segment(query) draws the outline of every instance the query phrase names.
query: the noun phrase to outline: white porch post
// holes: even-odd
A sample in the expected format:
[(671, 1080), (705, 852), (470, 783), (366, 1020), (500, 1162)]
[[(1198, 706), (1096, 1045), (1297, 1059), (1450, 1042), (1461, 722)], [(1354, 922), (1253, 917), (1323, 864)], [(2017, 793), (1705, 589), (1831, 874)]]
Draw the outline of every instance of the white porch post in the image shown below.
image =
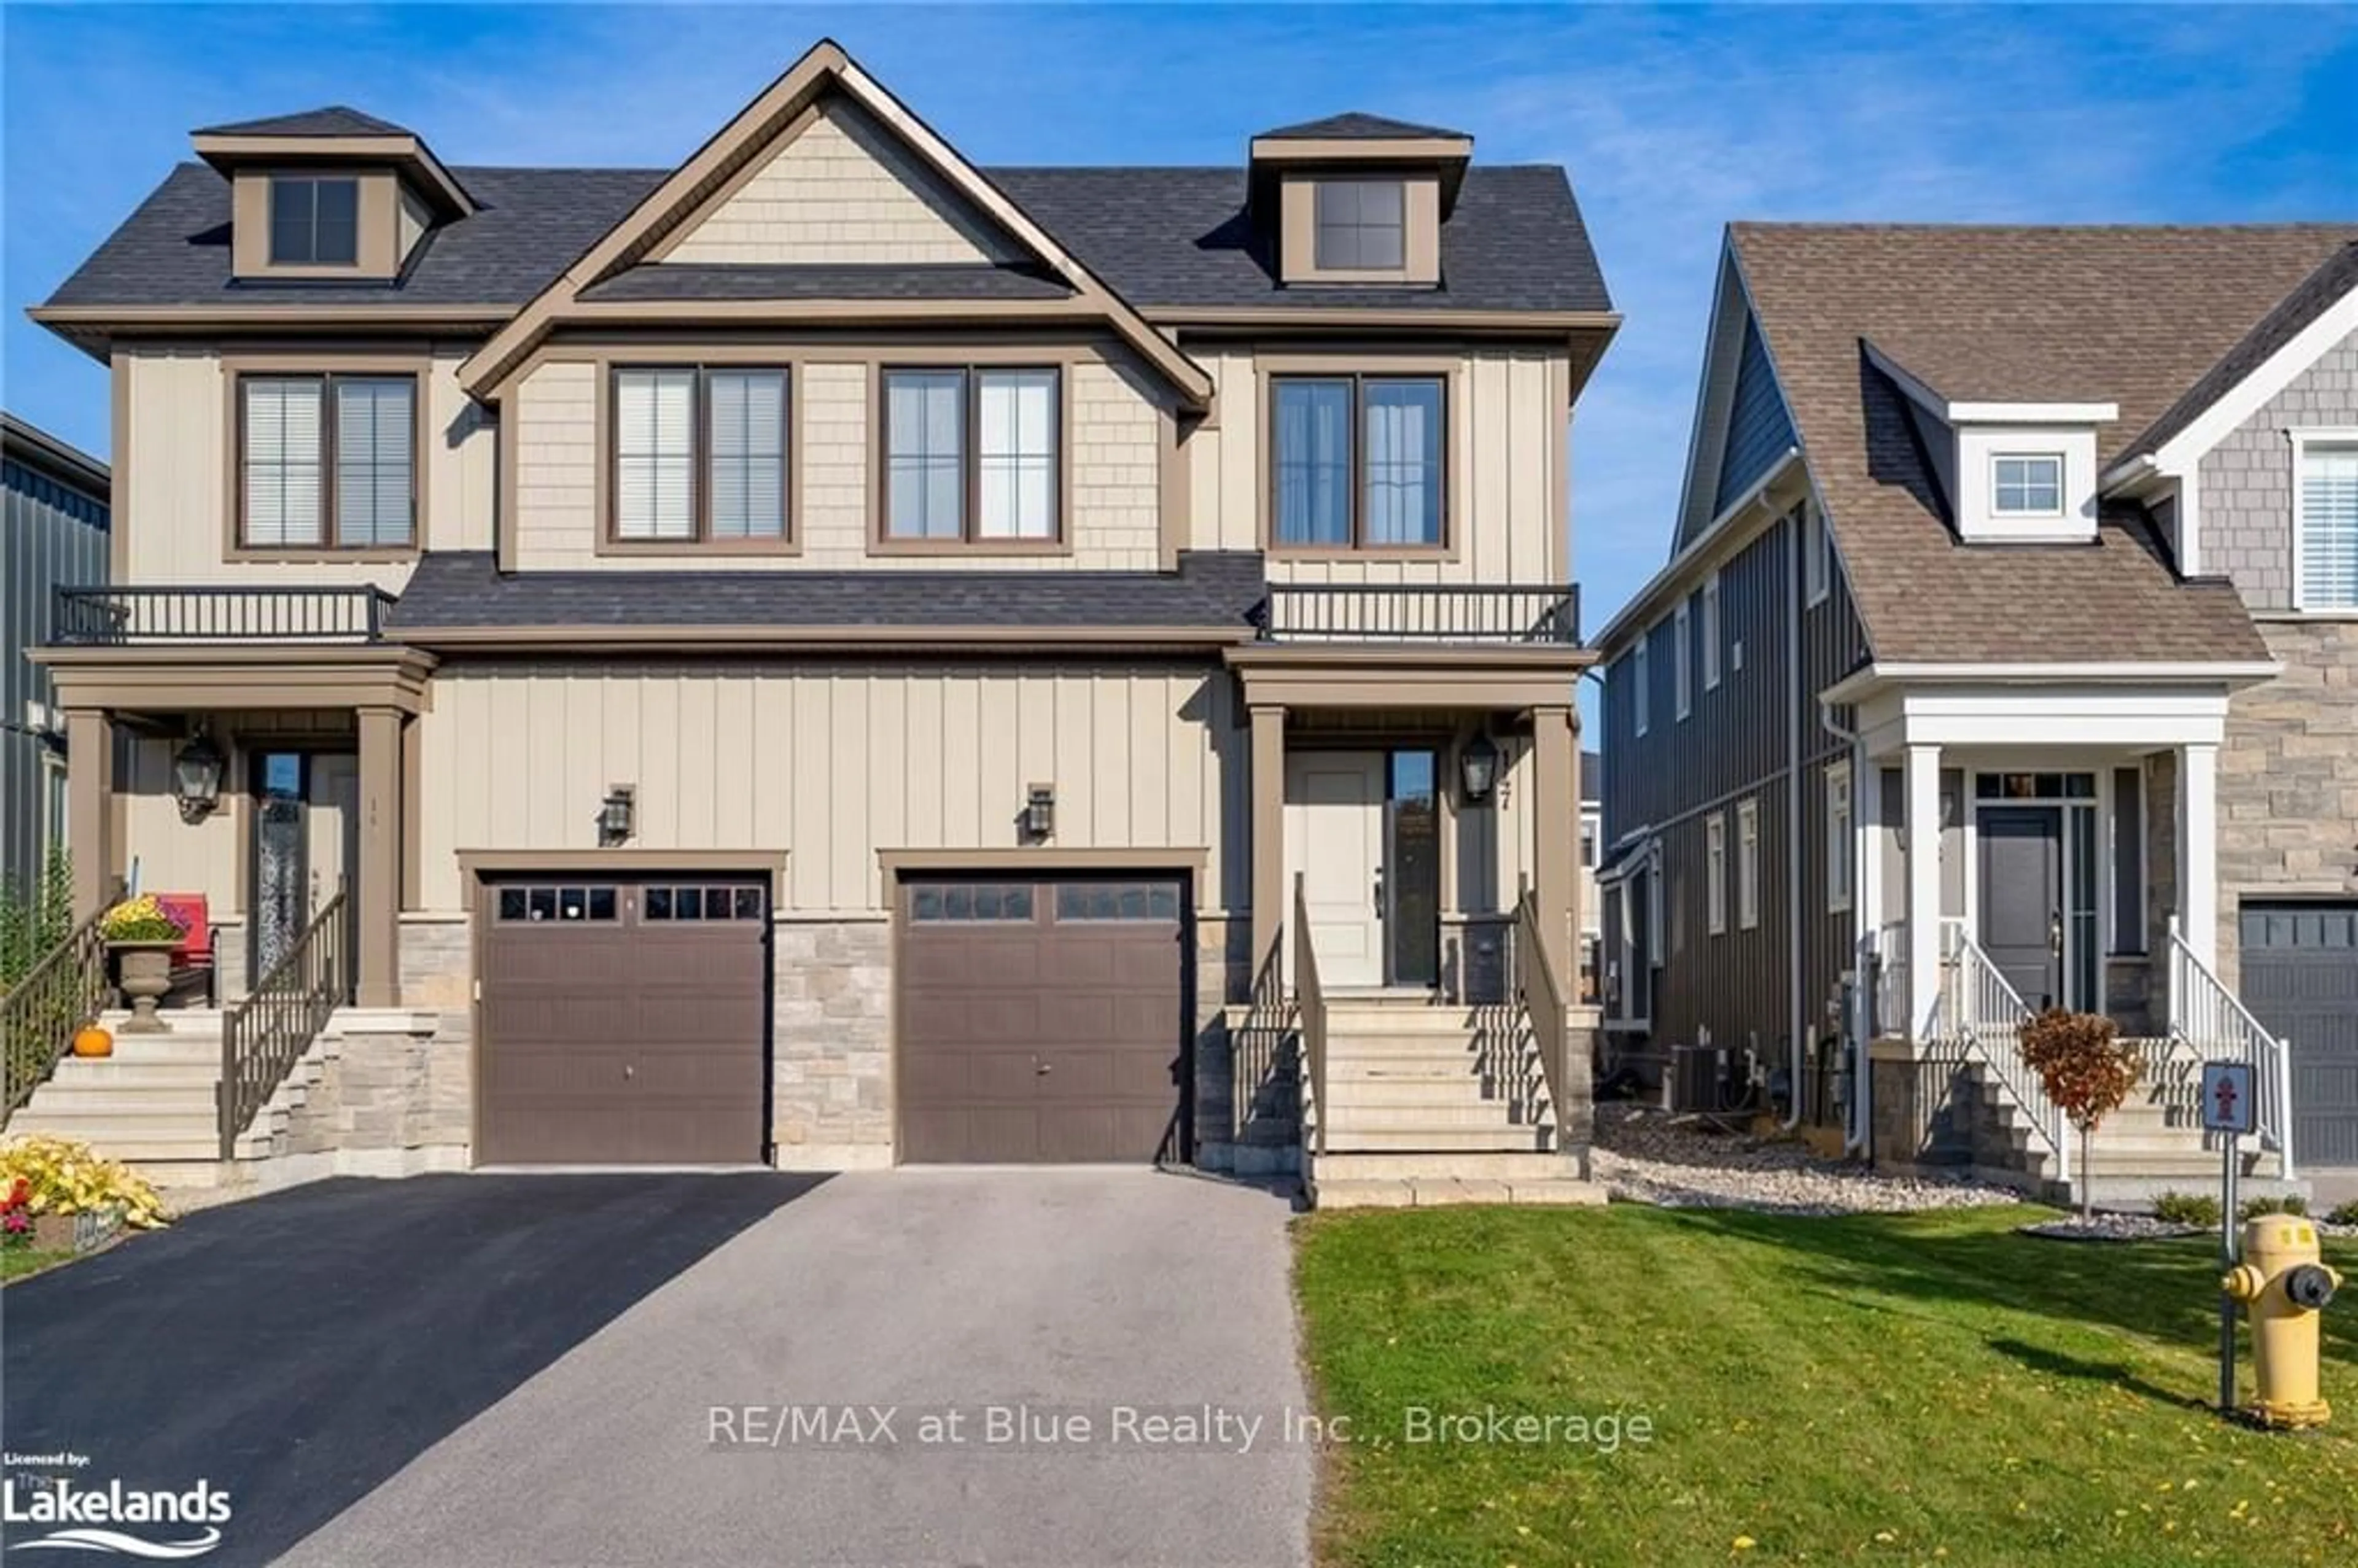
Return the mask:
[(1941, 988), (1941, 891), (1940, 747), (1912, 743), (1906, 748), (1905, 772), (1908, 896), (1908, 961), (1910, 1038), (1920, 1043), (1929, 1041)]
[(1852, 963), (1860, 980), (1855, 990), (1854, 1035), (1862, 1042), (1872, 1037), (1877, 1023), (1873, 989), (1867, 982), (1870, 955), (1887, 963), (1898, 956), (1881, 951), (1881, 930), (1887, 917), (1884, 909), (1881, 768), (1862, 745), (1855, 745), (1851, 753), (1854, 831), (1852, 914)]
[(2190, 742), (2177, 748), (2178, 903), (2184, 941), (2203, 965), (2216, 972), (2220, 914), (2217, 881), (2217, 744)]

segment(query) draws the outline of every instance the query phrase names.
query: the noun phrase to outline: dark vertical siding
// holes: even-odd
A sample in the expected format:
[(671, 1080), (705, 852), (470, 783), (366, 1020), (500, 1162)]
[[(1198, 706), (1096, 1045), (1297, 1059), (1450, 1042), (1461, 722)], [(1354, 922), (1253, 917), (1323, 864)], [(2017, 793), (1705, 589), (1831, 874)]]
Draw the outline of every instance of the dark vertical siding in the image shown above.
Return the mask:
[[(1675, 716), (1674, 612), (1668, 606), (1651, 630), (1651, 727), (1643, 740), (1634, 735), (1633, 663), (1626, 654), (1607, 671), (1605, 701), (1607, 841), (1650, 829), (1661, 842), (1665, 950), (1653, 1005), (1653, 1049), (1659, 1053), (1707, 1033), (1716, 1044), (1756, 1052), (1782, 1066), (1791, 1048), (1795, 948), (1799, 945), (1802, 1028), (1840, 1027), (1828, 1010), (1855, 958), (1854, 913), (1828, 910), (1825, 772), (1849, 747), (1822, 724), (1815, 695), (1860, 665), (1867, 650), (1842, 574), (1830, 569), (1828, 597), (1807, 607), (1796, 557), (1804, 533), (1797, 513), (1779, 520), (1722, 567), (1720, 579), (1721, 685), (1704, 688), (1700, 603), (1690, 616), (1695, 687), (1693, 716), (1682, 723)], [(1747, 931), (1738, 922), (1736, 806), (1747, 797), (1758, 802), (1760, 831), (1759, 924)], [(1729, 884), (1727, 930), (1708, 932), (1707, 820), (1715, 814), (1726, 821)], [(1798, 731), (1799, 783), (1788, 777)], [(1861, 791), (1877, 786), (1872, 779), (1854, 784), (1854, 812)], [(1846, 708), (1833, 716), (1846, 731), (1855, 718)], [(1801, 922), (1793, 928), (1793, 894), (1798, 888)]]
[(44, 754), (53, 742), (31, 731), (27, 723), (33, 704), (46, 708), (54, 696), (49, 676), (25, 655), (48, 636), (52, 590), (57, 585), (103, 583), (108, 579), (107, 504), (27, 464), (0, 460), (0, 885), (21, 882), (37, 874), (43, 857), (46, 823)]
[[(1836, 913), (1829, 908), (1827, 821), (1827, 775), (1831, 766), (1850, 756), (1850, 743), (1827, 730), (1815, 696), (1854, 671), (1866, 659), (1868, 650), (1845, 576), (1832, 560), (1828, 563), (1826, 598), (1801, 611), (1800, 638), (1802, 783), (1798, 868), (1802, 891), (1800, 924), (1802, 1027), (1824, 1033), (1843, 1028), (1844, 1021), (1832, 1005), (1839, 1002), (1844, 979), (1856, 967), (1856, 908)], [(1880, 788), (1879, 779), (1854, 777), (1852, 799), (1855, 824), (1866, 789)], [(1846, 733), (1855, 728), (1855, 710), (1841, 706), (1831, 716)]]
[(1795, 443), (1795, 432), (1758, 328), (1747, 317), (1736, 380), (1731, 401), (1725, 452), (1720, 468), (1712, 510), (1715, 515), (1744, 493)]

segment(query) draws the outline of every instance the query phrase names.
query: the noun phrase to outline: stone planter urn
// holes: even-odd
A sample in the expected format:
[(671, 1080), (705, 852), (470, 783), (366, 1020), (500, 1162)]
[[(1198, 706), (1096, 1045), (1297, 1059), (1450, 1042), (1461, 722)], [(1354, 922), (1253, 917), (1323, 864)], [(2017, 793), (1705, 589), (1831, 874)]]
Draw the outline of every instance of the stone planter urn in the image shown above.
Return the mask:
[(133, 1015), (122, 1024), (119, 1033), (126, 1034), (168, 1033), (171, 1026), (157, 1015), (157, 1003), (169, 990), (170, 956), (180, 944), (178, 939), (162, 941), (114, 942), (108, 945), (117, 957), (119, 984), (124, 993), (130, 1000)]

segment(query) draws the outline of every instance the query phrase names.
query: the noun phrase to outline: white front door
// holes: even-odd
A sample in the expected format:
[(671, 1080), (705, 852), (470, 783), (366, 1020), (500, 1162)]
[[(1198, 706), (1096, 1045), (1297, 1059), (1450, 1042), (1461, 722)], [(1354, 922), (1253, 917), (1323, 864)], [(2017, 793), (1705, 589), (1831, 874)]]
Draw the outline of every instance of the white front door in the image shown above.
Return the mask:
[[(1385, 759), (1381, 752), (1308, 752), (1289, 758), (1286, 799), (1287, 924), (1293, 917), (1292, 898), (1296, 874), (1301, 875), (1322, 988), (1379, 987), (1386, 981), (1381, 917)], [(1293, 979), (1293, 944), (1289, 938), (1284, 954), (1287, 978)]]

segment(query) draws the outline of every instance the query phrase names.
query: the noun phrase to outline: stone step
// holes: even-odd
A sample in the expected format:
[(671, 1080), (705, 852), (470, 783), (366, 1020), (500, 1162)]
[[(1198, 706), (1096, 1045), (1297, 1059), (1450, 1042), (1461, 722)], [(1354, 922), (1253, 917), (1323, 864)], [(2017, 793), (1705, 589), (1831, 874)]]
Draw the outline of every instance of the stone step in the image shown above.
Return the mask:
[(1374, 1035), (1454, 1034), (1464, 1038), (1475, 1033), (1482, 1020), (1469, 1010), (1454, 1007), (1374, 1005), (1329, 1001), (1326, 1012), (1328, 1040), (1364, 1034)]
[(1479, 1054), (1470, 1036), (1436, 1033), (1372, 1033), (1330, 1036), (1327, 1048), (1329, 1070), (1337, 1060), (1422, 1059), (1475, 1061)]
[(1599, 1184), (1566, 1178), (1508, 1179), (1461, 1179), (1444, 1176), (1387, 1179), (1333, 1179), (1311, 1183), (1308, 1191), (1313, 1206), (1322, 1209), (1425, 1206), (1480, 1204), (1600, 1206), (1606, 1202), (1606, 1190)]
[(1506, 1103), (1506, 1097), (1495, 1095), (1485, 1079), (1462, 1072), (1449, 1076), (1399, 1077), (1339, 1077), (1329, 1075), (1328, 1101), (1336, 1108), (1380, 1106), (1456, 1106)]
[(42, 1087), (26, 1111), (32, 1117), (82, 1116), (121, 1109), (145, 1115), (190, 1115), (209, 1120), (216, 1114), (215, 1085), (208, 1083), (194, 1086), (168, 1081), (159, 1084), (134, 1081), (93, 1086), (57, 1079)]
[[(178, 1162), (212, 1164), (218, 1162), (219, 1147), (217, 1136), (209, 1131), (202, 1136), (162, 1135), (135, 1138), (120, 1138), (103, 1142), (91, 1141), (96, 1151), (106, 1157), (129, 1163), (145, 1176), (152, 1164)], [(272, 1153), (270, 1140), (249, 1136), (240, 1139), (237, 1148), (241, 1159), (265, 1159)]]
[(1329, 1084), (1344, 1081), (1385, 1082), (1431, 1081), (1436, 1079), (1477, 1081), (1485, 1076), (1483, 1064), (1468, 1052), (1454, 1051), (1445, 1053), (1390, 1054), (1367, 1056), (1331, 1054), (1326, 1066)]
[(209, 1065), (218, 1071), (222, 1054), (222, 1043), (218, 1034), (175, 1033), (163, 1035), (116, 1036), (111, 1057), (78, 1060), (95, 1065), (106, 1064), (191, 1064)]
[(1515, 1151), (1394, 1152), (1335, 1151), (1309, 1156), (1306, 1162), (1313, 1183), (1378, 1182), (1428, 1180), (1498, 1181), (1511, 1184), (1577, 1179), (1574, 1163), (1556, 1152)]
[(1525, 1120), (1516, 1120), (1510, 1102), (1477, 1098), (1459, 1103), (1416, 1100), (1397, 1104), (1337, 1104), (1330, 1108), (1329, 1138), (1368, 1131), (1421, 1129), (1464, 1130), (1493, 1129), (1502, 1131), (1527, 1132), (1534, 1125), (1527, 1111)]
[(49, 1085), (100, 1087), (116, 1085), (169, 1084), (211, 1087), (219, 1081), (220, 1069), (217, 1056), (202, 1061), (179, 1059), (135, 1060), (117, 1056), (107, 1058), (66, 1058), (59, 1063)]
[(1545, 1129), (1522, 1126), (1465, 1127), (1427, 1125), (1373, 1128), (1331, 1127), (1326, 1136), (1330, 1152), (1544, 1152), (1550, 1136)]

